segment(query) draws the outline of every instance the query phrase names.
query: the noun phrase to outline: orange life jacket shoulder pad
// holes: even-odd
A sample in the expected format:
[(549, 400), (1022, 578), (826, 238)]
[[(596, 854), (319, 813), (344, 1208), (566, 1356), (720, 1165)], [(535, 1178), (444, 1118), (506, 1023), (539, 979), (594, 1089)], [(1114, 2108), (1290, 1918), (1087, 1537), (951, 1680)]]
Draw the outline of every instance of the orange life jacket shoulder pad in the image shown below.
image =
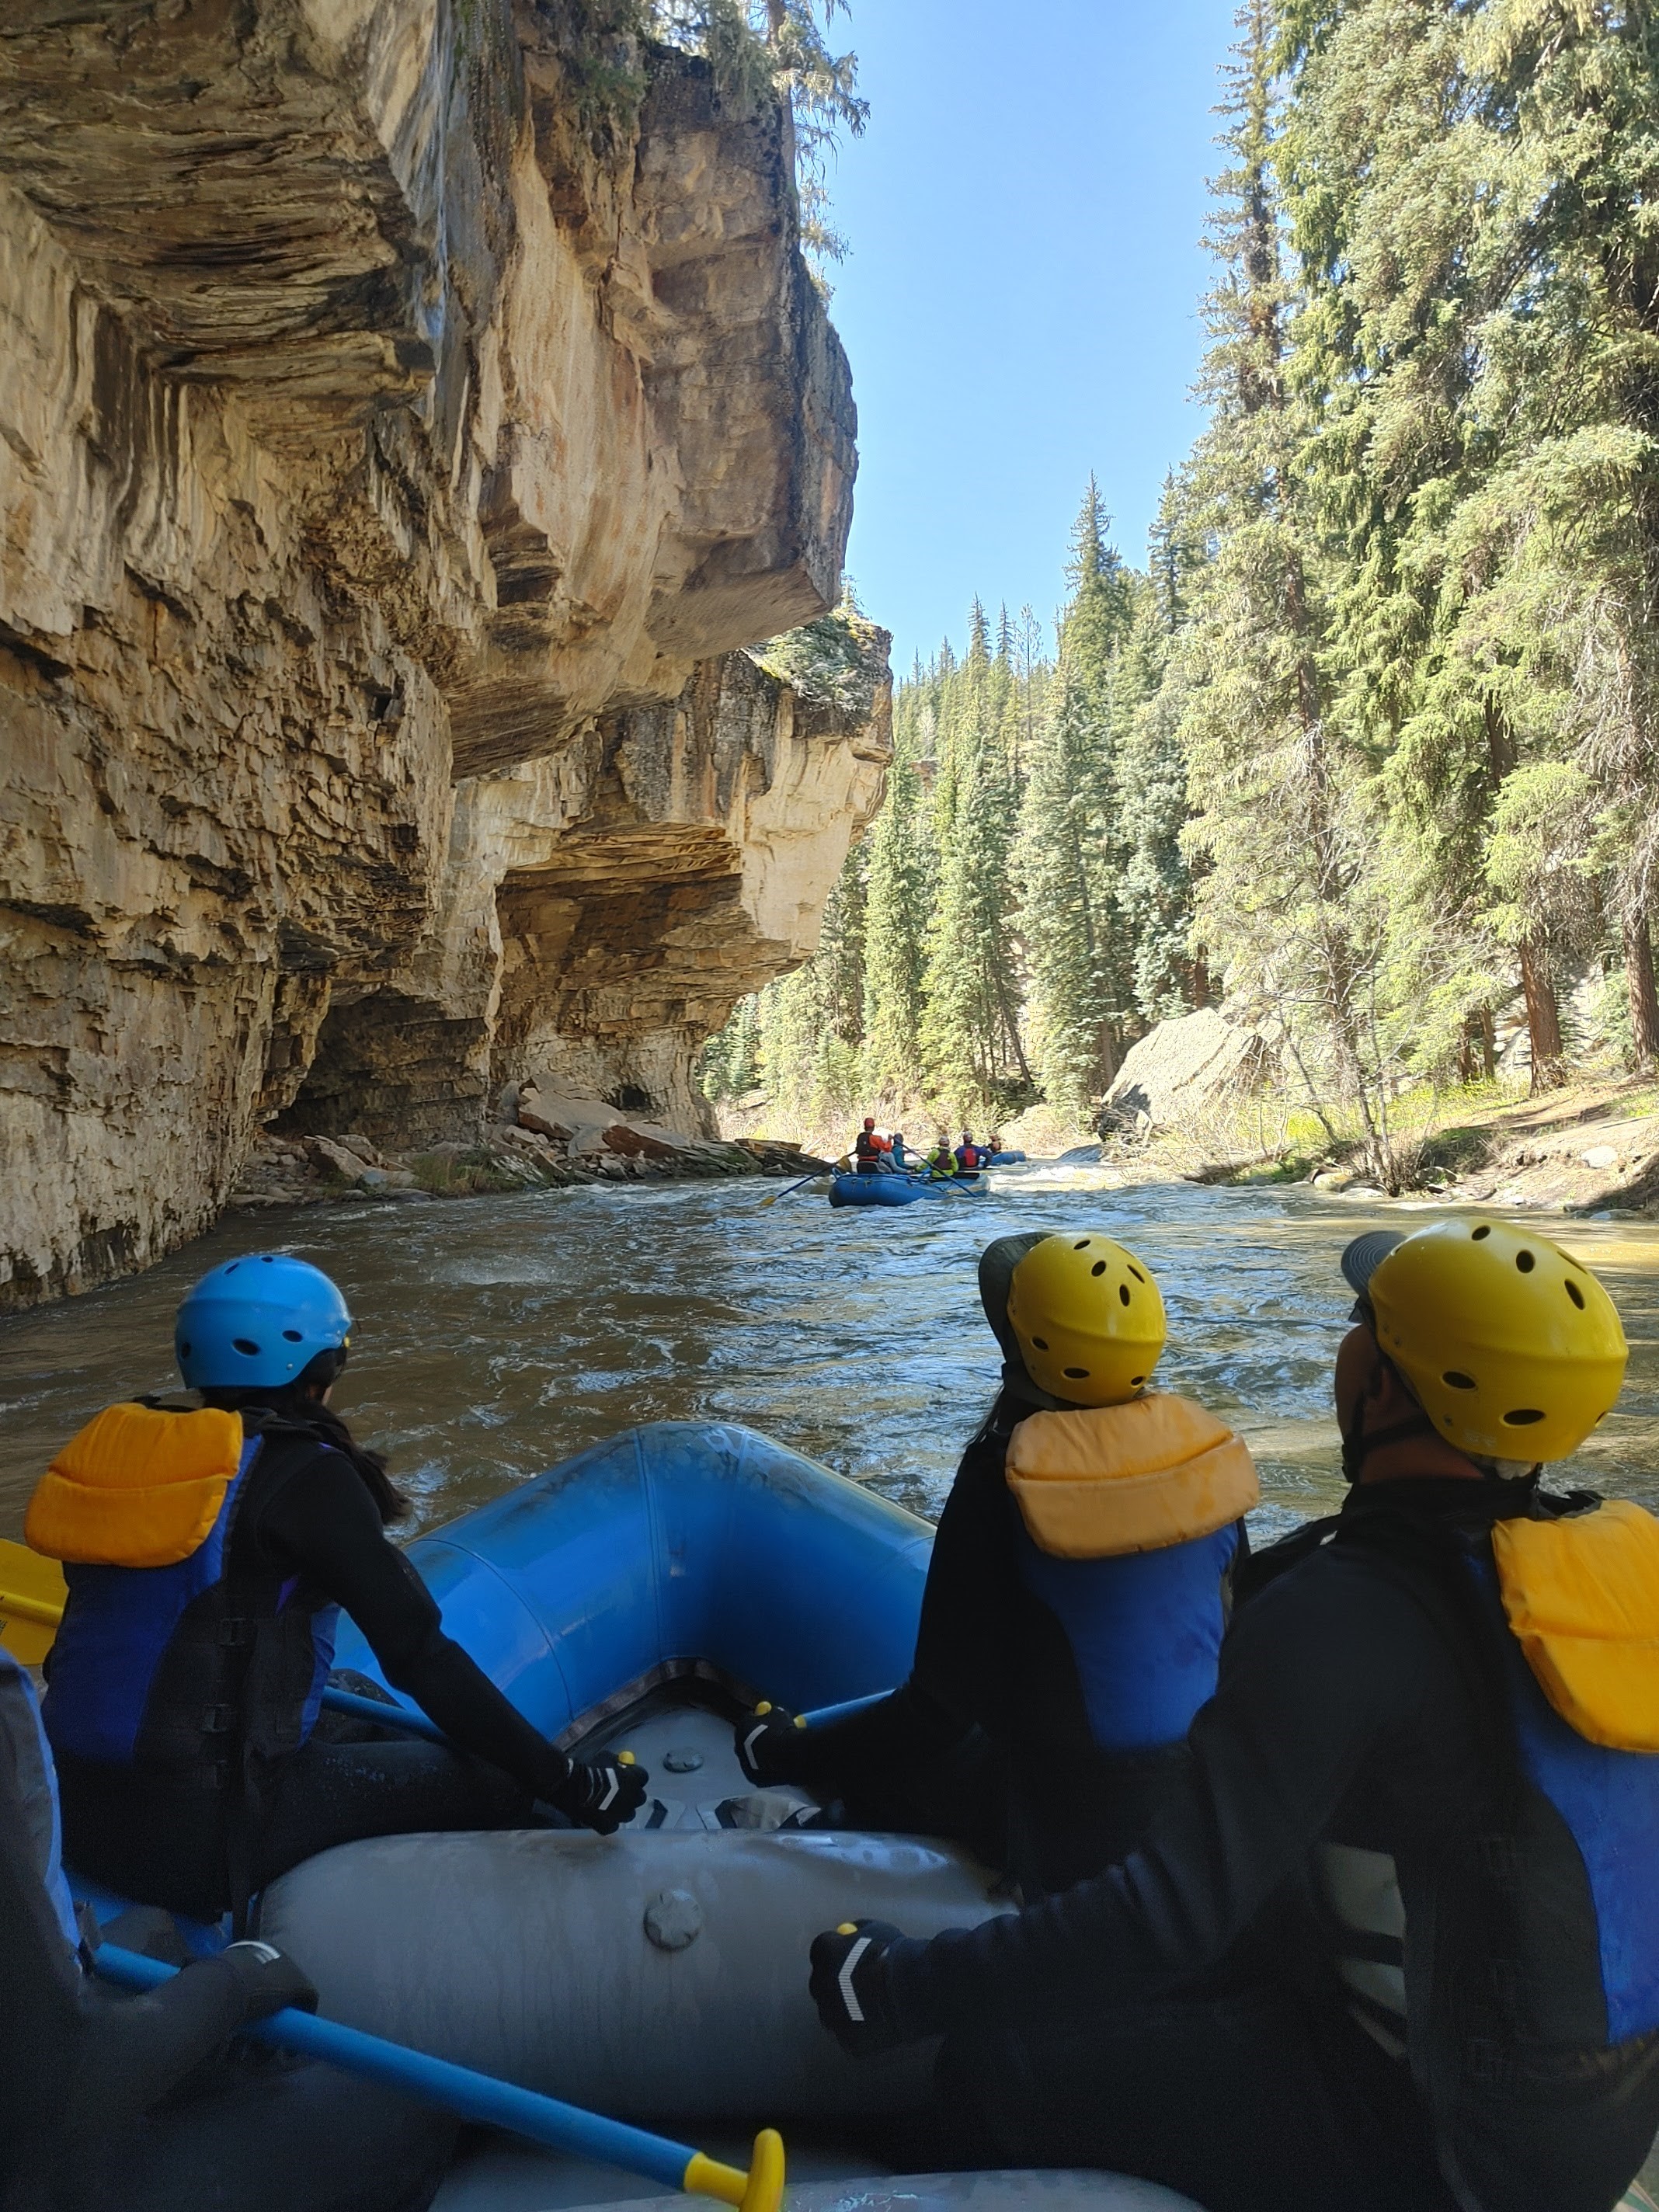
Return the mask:
[(1540, 1688), (1554, 1710), (1583, 1739), (1608, 1748), (1659, 1753), (1659, 1521), (1631, 1501), (1609, 1501), (1591, 1513), (1552, 1521), (1505, 1519), (1492, 1527), (1492, 1549), (1504, 1613)]
[(1161, 1549), (1212, 1534), (1243, 1516), (1259, 1499), (1258, 1478), (1246, 1446), (1221, 1420), (1192, 1401), (1176, 1395), (1148, 1394), (1115, 1407), (1034, 1413), (1012, 1431), (1006, 1462), (1006, 1479), (1033, 1541), (1046, 1553), (1063, 1559), (1097, 1559)]
[(25, 1538), (34, 1551), (69, 1563), (146, 1568), (172, 1565), (187, 1558), (208, 1539), (239, 1468), (244, 1445), (240, 1414), (215, 1408), (180, 1413), (122, 1402), (99, 1413), (58, 1453), (32, 1497), (26, 1518)]

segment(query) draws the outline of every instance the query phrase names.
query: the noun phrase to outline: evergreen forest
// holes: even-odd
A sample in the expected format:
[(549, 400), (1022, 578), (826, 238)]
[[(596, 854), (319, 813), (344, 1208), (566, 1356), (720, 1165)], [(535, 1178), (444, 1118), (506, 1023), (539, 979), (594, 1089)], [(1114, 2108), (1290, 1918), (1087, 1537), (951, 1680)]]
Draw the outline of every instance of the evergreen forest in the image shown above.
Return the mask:
[(1356, 1130), (1384, 1178), (1388, 1102), (1408, 1085), (1479, 1081), (1506, 1040), (1539, 1090), (1559, 1083), (1586, 1036), (1645, 1071), (1659, 1052), (1651, 925), (1659, 839), (1659, 15), (1643, 0), (1245, 0), (1225, 82), (1208, 240), (1215, 262), (1200, 390), (1208, 426), (1170, 480), (1139, 567), (1114, 547), (1102, 489), (1091, 483), (1072, 538), (1068, 600), (1054, 627), (975, 605), (961, 655), (947, 646), (899, 685), (886, 800), (838, 884), (817, 960), (738, 1008), (706, 1051), (704, 1087), (716, 1099), (760, 1087), (812, 1126), (869, 1102), (982, 1122), (1040, 1099), (1086, 1121), (1132, 1042), (1161, 1018), (1212, 1002), (1267, 1030), (1314, 1111)]

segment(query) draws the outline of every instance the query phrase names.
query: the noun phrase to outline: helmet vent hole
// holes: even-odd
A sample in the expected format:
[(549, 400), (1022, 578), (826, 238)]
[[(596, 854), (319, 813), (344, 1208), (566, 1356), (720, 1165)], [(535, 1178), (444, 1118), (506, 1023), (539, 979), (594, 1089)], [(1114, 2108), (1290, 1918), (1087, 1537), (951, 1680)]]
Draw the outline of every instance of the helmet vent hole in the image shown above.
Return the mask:
[(1081, 1380), (1089, 1378), (1090, 1370), (1077, 1367), (1067, 1367), (1061, 1371), (1067, 1379)]
[(299, 1343), (303, 1340), (301, 1332), (290, 1328), (285, 1328), (283, 1332), (283, 1338), (289, 1342)]
[(1472, 1232), (1473, 1241), (1482, 1241), (1491, 1235), (1491, 1224), (1482, 1224), (1475, 1228)]
[(233, 1339), (233, 1348), (238, 1352), (249, 1357), (259, 1357), (260, 1347), (257, 1343), (244, 1338)]
[(1033, 1334), (1031, 1340), (1033, 1347), (1040, 1351), (1047, 1352), (1049, 1348), (1047, 1340)]
[(1119, 1284), (1119, 1295), (1121, 1303), (1127, 1307), (1131, 1303), (1131, 1294), (1127, 1284)]
[(1585, 1310), (1586, 1302), (1583, 1294), (1577, 1284), (1569, 1279), (1564, 1285), (1570, 1299), (1580, 1311)]
[(1134, 1388), (1143, 1386), (1146, 1379), (1145, 1375), (1131, 1376), (1130, 1380), (1131, 1387)]
[(1504, 1425), (1510, 1426), (1527, 1426), (1545, 1419), (1545, 1414), (1540, 1409), (1520, 1408), (1509, 1411), (1503, 1416)]
[(1097, 1278), (1106, 1271), (1107, 1263), (1103, 1261), (1098, 1261), (1093, 1264), (1091, 1270), (1091, 1275)]
[(177, 1348), (180, 1360), (187, 1360), (191, 1355), (191, 1344), (188, 1341), (180, 1341)]
[(1465, 1373), (1456, 1370), (1446, 1370), (1443, 1376), (1443, 1380), (1449, 1387), (1462, 1390), (1472, 1390), (1477, 1387), (1474, 1379)]
[(1088, 1249), (1092, 1240), (1086, 1237), (1076, 1242), (1073, 1247), (1074, 1250), (1083, 1250)]
[(1132, 1263), (1130, 1263), (1129, 1271), (1138, 1281), (1146, 1284), (1146, 1279), (1140, 1270)]
[(1518, 1271), (1523, 1273), (1530, 1273), (1535, 1268), (1536, 1261), (1534, 1255), (1529, 1250), (1524, 1249), (1516, 1254), (1515, 1263)]

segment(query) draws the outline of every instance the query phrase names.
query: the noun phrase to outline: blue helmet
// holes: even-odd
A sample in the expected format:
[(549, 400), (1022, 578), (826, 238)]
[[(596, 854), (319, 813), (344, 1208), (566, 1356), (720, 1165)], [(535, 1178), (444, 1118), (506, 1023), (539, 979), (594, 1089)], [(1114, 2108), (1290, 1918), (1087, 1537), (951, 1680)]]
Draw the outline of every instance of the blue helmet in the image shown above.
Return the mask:
[(279, 1255), (259, 1254), (232, 1261), (212, 1270), (194, 1286), (179, 1310), (175, 1323), (175, 1354), (184, 1382), (190, 1388), (279, 1387), (294, 1381), (319, 1353), (348, 1346), (352, 1319), (340, 1291), (326, 1275), (307, 1261)]

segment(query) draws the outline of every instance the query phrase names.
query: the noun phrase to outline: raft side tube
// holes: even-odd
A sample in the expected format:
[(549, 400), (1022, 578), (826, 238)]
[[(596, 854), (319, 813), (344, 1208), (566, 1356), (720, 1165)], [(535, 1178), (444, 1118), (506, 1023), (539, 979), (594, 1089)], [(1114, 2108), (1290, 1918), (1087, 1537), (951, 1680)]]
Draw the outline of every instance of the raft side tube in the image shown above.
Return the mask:
[(642, 2121), (858, 2115), (914, 2108), (928, 2094), (935, 2045), (917, 2045), (874, 2061), (850, 2060), (820, 2024), (806, 1984), (811, 1938), (847, 1918), (888, 1918), (921, 1938), (1011, 1909), (990, 1895), (993, 1876), (958, 1850), (921, 1840), (835, 1832), (672, 1829), (600, 1838), (581, 1831), (382, 1838), (344, 1845), (302, 1864), (270, 1887), (261, 1906), (259, 1935), (294, 1957), (318, 1984), (327, 2017), (599, 2112)]

